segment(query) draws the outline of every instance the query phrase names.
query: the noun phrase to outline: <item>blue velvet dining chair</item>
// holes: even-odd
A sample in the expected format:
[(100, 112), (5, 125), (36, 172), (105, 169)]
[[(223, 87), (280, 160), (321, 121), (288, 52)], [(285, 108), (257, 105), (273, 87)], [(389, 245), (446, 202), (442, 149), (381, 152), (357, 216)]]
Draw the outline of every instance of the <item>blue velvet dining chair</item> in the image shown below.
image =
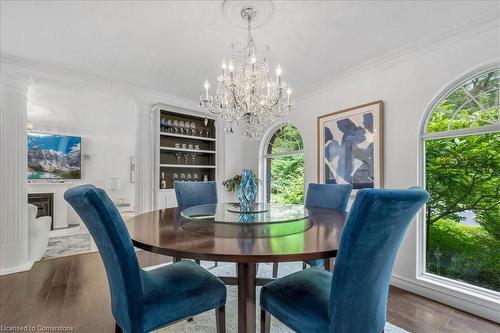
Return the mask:
[[(350, 196), (353, 186), (350, 184), (321, 184), (309, 183), (305, 204), (306, 208), (312, 208), (333, 209), (342, 211), (346, 211)], [(325, 264), (324, 259), (315, 259), (303, 262), (303, 269), (306, 269), (306, 264), (312, 266), (321, 266)], [(273, 270), (272, 274), (273, 278), (276, 278), (278, 273), (278, 263), (273, 263)]]
[(213, 204), (218, 203), (217, 188), (217, 184), (215, 181), (201, 182), (197, 182), (175, 181), (174, 186), (178, 207), (182, 209), (193, 206), (200, 205), (209, 204)]
[(335, 269), (332, 273), (323, 269), (311, 268), (294, 273), (265, 285), (261, 290), (261, 332), (269, 332), (270, 314), (295, 331), (309, 333), (317, 332), (342, 333), (379, 333), (383, 331), (386, 320), (386, 308), (390, 279), (397, 252), (407, 228), (418, 211), (429, 198), (429, 194), (421, 188), (412, 188), (407, 190), (393, 189), (365, 189), (358, 191), (353, 205), (346, 221), (340, 242)]
[[(181, 209), (183, 209), (194, 206), (208, 204), (214, 204), (218, 203), (217, 187), (217, 183), (214, 181), (201, 182), (197, 182), (175, 181), (174, 186), (178, 207)], [(180, 261), (182, 258), (174, 258), (175, 261)], [(200, 260), (195, 260), (196, 264), (200, 264)], [(216, 261), (214, 264), (216, 267), (218, 264)]]
[(97, 246), (106, 270), (110, 290), (112, 313), (116, 322), (116, 331), (129, 333), (148, 332), (215, 308), (217, 319), (217, 332), (221, 333), (225, 332), (225, 312), (226, 288), (222, 281), (191, 261), (183, 261), (147, 271), (140, 268), (129, 233), (118, 211), (104, 190), (91, 185), (83, 185), (68, 189), (64, 195), (65, 200), (74, 208), (89, 230)]
[[(306, 208), (314, 208), (331, 209), (343, 211), (346, 211), (351, 193), (353, 188), (352, 184), (318, 184), (310, 183), (308, 187), (305, 204)], [(320, 266), (324, 265), (324, 259), (316, 259), (303, 262), (303, 269), (305, 269), (307, 264), (311, 266)]]

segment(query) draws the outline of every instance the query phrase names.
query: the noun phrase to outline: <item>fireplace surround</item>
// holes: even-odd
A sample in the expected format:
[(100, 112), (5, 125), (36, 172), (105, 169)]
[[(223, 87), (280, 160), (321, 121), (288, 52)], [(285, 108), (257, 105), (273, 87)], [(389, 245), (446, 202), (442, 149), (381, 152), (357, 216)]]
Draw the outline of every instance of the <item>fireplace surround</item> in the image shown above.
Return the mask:
[(51, 230), (55, 229), (54, 228), (54, 193), (28, 193), (28, 203), (35, 205), (38, 209), (37, 214), (37, 218), (41, 216), (51, 216)]

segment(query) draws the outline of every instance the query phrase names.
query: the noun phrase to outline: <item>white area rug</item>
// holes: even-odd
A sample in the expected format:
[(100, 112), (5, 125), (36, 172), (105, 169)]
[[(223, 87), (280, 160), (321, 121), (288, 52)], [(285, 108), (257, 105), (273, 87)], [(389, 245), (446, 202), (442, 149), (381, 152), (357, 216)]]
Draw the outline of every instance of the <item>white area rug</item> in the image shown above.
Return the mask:
[(89, 233), (76, 233), (78, 234), (66, 235), (68, 236), (53, 237), (49, 238), (47, 250), (42, 260), (53, 259), (51, 258), (61, 257), (97, 251), (97, 250), (92, 244), (91, 237)]
[[(194, 317), (192, 322), (184, 321), (156, 331), (158, 333), (195, 333), (215, 332), (215, 311), (210, 311), (201, 314)], [(237, 286), (227, 286), (227, 292), (226, 315), (226, 329), (228, 333), (233, 333), (237, 332)], [(231, 263), (221, 263), (215, 268), (212, 262), (202, 262), (202, 266), (217, 276), (235, 276), (235, 264)], [(279, 276), (283, 276), (302, 269), (302, 263), (297, 262), (291, 263), (280, 263), (279, 268)], [(294, 332), (275, 318), (271, 318), (271, 332), (276, 333), (288, 333)], [(258, 277), (271, 277), (272, 268), (272, 264), (259, 264), (258, 273)], [(387, 322), (385, 328), (385, 333), (408, 333), (408, 332)], [(260, 332), (260, 307), (257, 307), (257, 328), (256, 332)], [(257, 305), (259, 305), (260, 286), (257, 289)], [(150, 267), (145, 269), (147, 270), (155, 267)]]

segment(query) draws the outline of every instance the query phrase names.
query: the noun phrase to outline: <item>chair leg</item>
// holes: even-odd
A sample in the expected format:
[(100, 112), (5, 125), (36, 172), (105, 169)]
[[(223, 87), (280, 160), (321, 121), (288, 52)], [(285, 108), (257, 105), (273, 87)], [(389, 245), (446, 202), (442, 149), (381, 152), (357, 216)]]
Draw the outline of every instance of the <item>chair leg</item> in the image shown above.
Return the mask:
[(117, 323), (115, 323), (115, 333), (123, 333), (122, 329), (121, 329)]
[(200, 265), (200, 260), (196, 259), (195, 258), (195, 263), (199, 265)]
[(225, 306), (222, 306), (222, 307), (215, 309), (216, 315), (216, 325), (217, 333), (226, 333), (225, 311)]
[(278, 272), (278, 264), (279, 263), (275, 262), (273, 264), (272, 276), (273, 278), (277, 278)]
[(179, 257), (174, 257), (173, 260), (174, 263), (177, 262), (181, 261), (183, 259)]
[(329, 258), (325, 259), (324, 260), (324, 269), (330, 272), (332, 271), (331, 268), (331, 259)]
[(302, 264), (302, 268), (303, 270), (306, 269), (306, 264), (304, 261)]
[(270, 333), (270, 323), (271, 321), (270, 314), (265, 311), (266, 310), (261, 309), (261, 321), (260, 325), (261, 329), (261, 333)]
[(214, 263), (214, 267), (217, 267), (218, 266), (218, 262), (216, 260)]

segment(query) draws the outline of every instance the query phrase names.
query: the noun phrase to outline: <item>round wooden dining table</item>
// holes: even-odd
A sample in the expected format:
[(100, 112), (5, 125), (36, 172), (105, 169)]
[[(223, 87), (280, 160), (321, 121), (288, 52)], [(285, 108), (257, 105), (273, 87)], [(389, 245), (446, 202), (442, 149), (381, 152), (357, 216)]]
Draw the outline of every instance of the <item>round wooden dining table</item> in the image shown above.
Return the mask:
[(325, 259), (325, 268), (329, 269), (331, 260), (336, 256), (347, 213), (328, 209), (309, 209), (307, 215), (308, 225), (305, 231), (300, 231), (287, 235), (258, 235), (254, 237), (248, 232), (231, 235), (222, 235), (212, 229), (195, 224), (188, 224), (186, 217), (181, 214), (181, 208), (168, 208), (141, 214), (127, 220), (127, 226), (134, 245), (138, 248), (151, 252), (177, 258), (236, 263), (237, 277), (220, 277), (225, 285), (238, 285), (238, 333), (255, 333), (256, 327), (256, 287), (271, 282), (272, 278), (256, 278), (257, 263), (269, 263), (299, 261), (303, 261), (321, 258)]

